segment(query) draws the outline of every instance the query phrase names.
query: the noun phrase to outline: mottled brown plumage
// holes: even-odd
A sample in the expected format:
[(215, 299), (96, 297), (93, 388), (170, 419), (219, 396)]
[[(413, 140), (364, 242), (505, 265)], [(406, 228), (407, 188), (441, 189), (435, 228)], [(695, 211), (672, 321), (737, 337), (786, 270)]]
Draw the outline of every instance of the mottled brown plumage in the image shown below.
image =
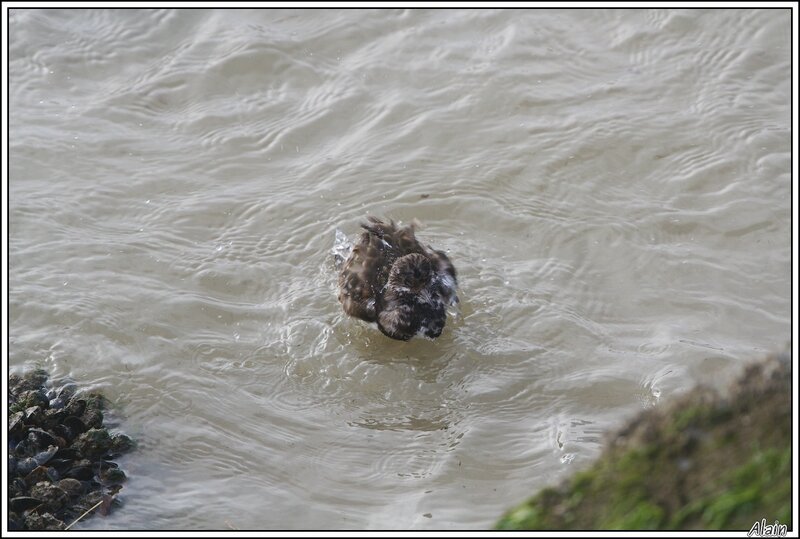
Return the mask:
[(348, 315), (376, 324), (383, 333), (394, 339), (407, 340), (419, 334), (433, 339), (441, 334), (446, 318), (445, 306), (458, 302), (456, 294), (457, 281), (455, 268), (445, 253), (422, 245), (415, 237), (415, 223), (400, 228), (392, 221), (386, 222), (370, 215), (368, 222), (361, 225), (364, 230), (345, 263), (339, 277), (339, 299)]

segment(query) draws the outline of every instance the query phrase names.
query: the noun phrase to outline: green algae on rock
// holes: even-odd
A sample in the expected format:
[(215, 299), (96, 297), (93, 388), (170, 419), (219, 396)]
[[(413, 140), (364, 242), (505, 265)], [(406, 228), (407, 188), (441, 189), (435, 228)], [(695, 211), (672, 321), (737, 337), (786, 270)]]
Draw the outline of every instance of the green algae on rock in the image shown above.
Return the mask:
[(748, 530), (763, 519), (770, 524), (776, 521), (791, 528), (792, 425), (791, 420), (791, 376), (790, 355), (785, 353), (748, 367), (737, 383), (724, 395), (703, 387), (693, 390), (669, 405), (644, 411), (617, 433), (598, 460), (588, 469), (577, 474), (558, 487), (547, 488), (503, 516), (495, 527), (504, 530), (540, 529), (555, 530)]

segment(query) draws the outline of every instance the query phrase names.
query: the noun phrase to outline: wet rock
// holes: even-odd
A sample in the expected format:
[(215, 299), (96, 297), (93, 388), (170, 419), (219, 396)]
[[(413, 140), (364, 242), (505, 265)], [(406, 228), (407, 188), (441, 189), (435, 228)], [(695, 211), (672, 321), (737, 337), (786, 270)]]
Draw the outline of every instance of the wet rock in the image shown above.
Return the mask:
[(47, 374), (40, 369), (22, 376), (14, 375), (9, 376), (8, 457), (8, 526), (10, 530), (60, 530), (65, 528), (65, 522), (71, 522), (103, 500), (96, 513), (104, 514), (120, 504), (115, 495), (127, 477), (110, 458), (131, 450), (134, 446), (133, 440), (121, 433), (110, 434), (103, 424), (103, 411), (107, 404), (102, 395), (95, 393), (77, 395), (74, 384), (46, 389)]
[(28, 530), (46, 530), (48, 531), (63, 530), (66, 524), (49, 513), (44, 513), (40, 514), (34, 513), (30, 513), (25, 516), (25, 525)]
[(31, 489), (30, 494), (31, 497), (41, 501), (44, 505), (47, 511), (55, 512), (64, 507), (69, 500), (69, 495), (60, 488), (47, 481), (43, 481), (35, 484)]
[(76, 398), (76, 399), (71, 400), (64, 410), (65, 413), (70, 416), (81, 416), (86, 410), (86, 400)]
[(78, 453), (90, 459), (97, 459), (103, 457), (110, 450), (112, 441), (110, 436), (107, 430), (99, 428), (93, 428), (79, 436), (77, 440), (70, 446), (75, 449)]
[(81, 496), (75, 504), (73, 510), (79, 515), (89, 510), (103, 499), (103, 493), (99, 490), (90, 490), (85, 495)]
[(39, 390), (44, 386), (48, 378), (47, 372), (41, 369), (37, 369), (28, 373), (23, 377), (13, 374), (9, 376), (9, 395), (13, 401), (20, 401), (19, 396), (21, 392), (32, 390)]
[(105, 486), (119, 485), (123, 483), (126, 479), (124, 472), (118, 468), (116, 464), (112, 462), (105, 461), (96, 466), (96, 477), (99, 481), (99, 482)]
[(37, 406), (41, 408), (49, 407), (49, 402), (43, 390), (28, 390), (20, 393), (19, 397), (11, 407), (12, 411), (18, 411)]
[(98, 409), (87, 409), (84, 413), (80, 418), (87, 428), (101, 428), (104, 419), (102, 411)]
[(117, 469), (110, 470), (102, 476), (101, 475), (101, 480), (104, 485), (117, 485), (121, 484), (127, 480), (126, 475), (121, 469)]
[(76, 479), (72, 478), (65, 478), (58, 481), (57, 486), (65, 492), (71, 497), (75, 497), (79, 496), (84, 493), (85, 490), (82, 482)]
[(110, 450), (113, 455), (118, 455), (129, 451), (134, 448), (134, 443), (132, 439), (126, 435), (118, 433), (113, 435), (111, 441), (111, 446)]

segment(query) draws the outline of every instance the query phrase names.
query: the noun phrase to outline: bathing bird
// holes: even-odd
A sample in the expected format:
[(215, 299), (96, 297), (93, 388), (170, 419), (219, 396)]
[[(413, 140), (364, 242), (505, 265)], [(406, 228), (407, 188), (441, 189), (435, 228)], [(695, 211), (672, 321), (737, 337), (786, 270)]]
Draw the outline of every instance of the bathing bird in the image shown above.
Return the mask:
[(346, 314), (370, 323), (376, 323), (379, 330), (390, 338), (406, 341), (417, 335), (432, 339), (441, 335), (446, 319), (446, 307), (458, 303), (456, 269), (444, 252), (422, 244), (415, 236), (416, 220), (409, 225), (397, 226), (392, 219), (388, 221), (369, 215), (366, 222), (360, 225), (364, 229), (342, 267), (339, 277), (339, 299)]

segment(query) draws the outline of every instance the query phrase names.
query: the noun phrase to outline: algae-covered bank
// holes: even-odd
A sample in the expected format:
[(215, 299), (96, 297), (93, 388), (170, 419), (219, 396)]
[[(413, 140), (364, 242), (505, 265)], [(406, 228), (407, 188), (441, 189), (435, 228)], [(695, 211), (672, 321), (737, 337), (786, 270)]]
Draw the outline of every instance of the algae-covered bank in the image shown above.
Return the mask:
[(507, 512), (495, 526), (500, 529), (667, 530), (751, 530), (755, 524), (792, 528), (791, 497), (792, 466), (791, 361), (789, 351), (748, 367), (738, 381), (724, 395), (700, 386), (669, 405), (644, 411), (613, 437), (599, 459), (589, 468), (557, 487), (544, 489), (528, 501)]

